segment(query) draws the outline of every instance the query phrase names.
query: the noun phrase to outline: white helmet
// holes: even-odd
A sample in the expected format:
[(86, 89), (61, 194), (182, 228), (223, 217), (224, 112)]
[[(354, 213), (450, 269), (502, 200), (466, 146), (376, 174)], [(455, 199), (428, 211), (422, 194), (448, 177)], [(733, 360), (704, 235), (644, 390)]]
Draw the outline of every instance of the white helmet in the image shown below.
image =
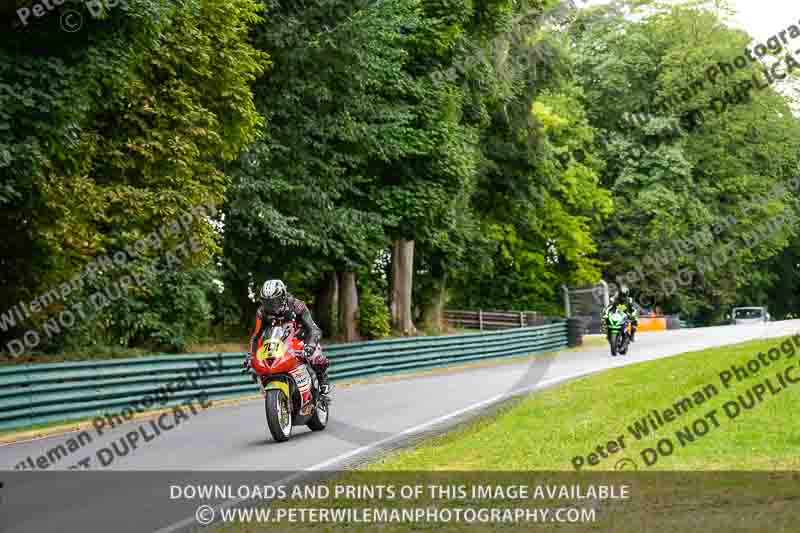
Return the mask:
[(264, 283), (260, 292), (260, 297), (265, 313), (272, 315), (277, 315), (285, 311), (288, 299), (288, 293), (285, 284), (280, 280), (276, 279), (274, 280), (269, 280)]

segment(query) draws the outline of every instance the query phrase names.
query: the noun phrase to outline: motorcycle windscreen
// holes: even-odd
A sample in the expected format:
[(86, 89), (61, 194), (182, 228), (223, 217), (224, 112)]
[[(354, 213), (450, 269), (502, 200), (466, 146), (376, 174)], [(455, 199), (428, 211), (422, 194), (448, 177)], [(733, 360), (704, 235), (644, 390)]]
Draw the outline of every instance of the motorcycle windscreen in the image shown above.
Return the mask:
[(274, 326), (265, 335), (261, 346), (256, 355), (257, 361), (264, 362), (268, 359), (273, 359), (277, 360), (283, 357), (287, 350), (287, 346), (285, 340), (287, 332), (282, 326)]

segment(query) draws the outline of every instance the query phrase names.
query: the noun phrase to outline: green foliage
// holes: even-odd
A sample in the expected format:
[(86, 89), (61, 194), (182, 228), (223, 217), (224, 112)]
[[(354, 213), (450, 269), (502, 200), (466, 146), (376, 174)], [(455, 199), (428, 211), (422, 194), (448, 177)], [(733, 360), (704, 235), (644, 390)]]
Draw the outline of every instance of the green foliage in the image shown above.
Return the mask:
[(280, 6), (255, 33), (255, 44), (270, 54), (276, 69), (253, 86), (257, 105), (270, 127), (231, 169), (235, 179), (227, 194), (225, 243), (226, 283), (238, 294), (246, 295), (249, 288), (269, 277), (294, 277), (294, 284), (313, 285), (323, 271), (355, 268), (367, 263), (385, 243), (382, 218), (369, 207), (369, 189), (379, 170), (373, 167), (389, 159), (402, 157), (416, 118), (404, 102), (412, 90), (408, 76), (401, 72), (406, 59), (401, 28), (415, 24), (408, 2), (386, 3), (363, 11), (346, 2), (336, 2), (337, 8), (321, 11), (315, 2), (297, 12), (286, 12)]
[(378, 339), (389, 336), (391, 332), (389, 308), (386, 300), (382, 295), (380, 291), (369, 282), (361, 282), (359, 285), (359, 307), (357, 315), (357, 320), (360, 334), (369, 339)]
[[(3, 186), (0, 201), (5, 203), (0, 222), (4, 233), (12, 237), (2, 243), (2, 303), (28, 300), (73, 276), (97, 254), (112, 254), (163, 225), (165, 221), (198, 205), (220, 203), (228, 179), (217, 166), (236, 157), (253, 139), (262, 119), (255, 110), (249, 85), (264, 69), (267, 58), (247, 43), (249, 27), (257, 21), (258, 4), (251, 0), (187, 0), (175, 3), (158, 0), (136, 0), (96, 21), (90, 17), (83, 31), (73, 34), (53, 29), (59, 18), (56, 12), (37, 25), (13, 33), (0, 49), (0, 169)], [(200, 220), (190, 232), (198, 244), (192, 262), (200, 265), (218, 250), (214, 228)], [(40, 50), (51, 50), (45, 58)], [(45, 314), (60, 310), (52, 307)]]
[[(755, 278), (768, 279), (759, 273), (765, 260), (781, 252), (796, 230), (791, 223), (754, 248), (740, 244), (732, 258), (702, 277), (695, 274), (691, 283), (679, 286), (673, 296), (663, 293), (664, 281), (684, 268), (696, 273), (698, 260), (705, 261), (713, 250), (779, 214), (790, 214), (795, 201), (790, 194), (765, 203), (756, 199), (797, 173), (800, 159), (795, 140), (800, 134), (800, 122), (792, 113), (788, 100), (773, 87), (751, 91), (749, 99), (732, 99), (732, 90), (744, 80), (763, 75), (757, 62), (713, 84), (707, 81), (706, 70), (719, 62), (732, 62), (751, 43), (746, 33), (724, 25), (723, 10), (708, 2), (695, 2), (691, 5), (660, 5), (652, 9), (651, 16), (635, 20), (611, 18), (608, 23), (581, 33), (576, 42), (576, 76), (584, 91), (583, 101), (592, 125), (600, 131), (601, 158), (606, 162), (601, 183), (613, 192), (617, 209), (604, 227), (597, 227), (596, 237), (600, 245), (600, 257), (607, 262), (603, 277), (613, 279), (643, 265), (648, 276), (628, 283), (658, 294), (665, 309), (715, 320)], [(715, 245), (670, 259), (665, 268), (657, 268), (649, 258), (663, 255), (664, 244), (709, 229), (724, 218), (736, 220), (736, 224), (717, 236)], [(723, 113), (707, 112), (713, 100), (730, 102)], [(697, 79), (706, 81), (701, 88), (692, 85)], [(628, 121), (624, 118), (643, 112), (637, 119)]]
[[(534, 310), (556, 314), (560, 308), (558, 293), (560, 285), (593, 282), (599, 277), (601, 264), (595, 256), (594, 229), (611, 212), (611, 197), (599, 182), (603, 164), (593, 143), (596, 130), (591, 126), (582, 101), (582, 91), (570, 81), (565, 68), (574, 59), (558, 35), (542, 32), (535, 37), (548, 42), (553, 54), (551, 63), (542, 65), (538, 72), (550, 72), (551, 76), (541, 81), (533, 70), (526, 84), (518, 89), (511, 102), (512, 115), (496, 114), (491, 126), (482, 134), (486, 162), (472, 201), (473, 208), (480, 216), (483, 238), (472, 251), (470, 267), (454, 275), (452, 305), (457, 308), (484, 308)], [(513, 113), (530, 116), (532, 120), (516, 119)]]
[[(65, 3), (27, 26), (6, 30), (0, 50), (0, 207), (0, 301), (6, 310), (72, 278), (90, 259), (119, 251), (196, 205), (220, 205), (222, 217), (196, 221), (185, 235), (166, 238), (165, 250), (192, 237), (193, 251), (162, 275), (116, 299), (110, 307), (61, 338), (49, 339), (48, 349), (148, 346), (178, 350), (210, 331), (234, 332), (253, 325), (250, 293), (267, 278), (282, 277), (297, 296), (319, 305), (320, 281), (325, 273), (358, 272), (361, 334), (375, 339), (389, 334), (386, 250), (395, 239), (414, 240), (413, 304), (430, 320), (443, 302), (453, 307), (561, 311), (559, 287), (616, 278), (663, 251), (664, 242), (707, 229), (723, 216), (737, 221), (716, 238), (719, 245), (778, 215), (799, 213), (796, 194), (759, 202), (759, 196), (800, 173), (800, 125), (786, 97), (774, 87), (737, 98), (731, 88), (761, 71), (755, 63), (716, 83), (686, 90), (710, 65), (739, 56), (750, 38), (725, 24), (726, 4), (701, 0), (681, 3), (629, 0), (642, 16), (625, 18), (603, 7), (581, 14), (567, 7), (546, 26), (538, 15), (558, 3), (553, 0), (437, 0), (260, 2), (256, 0), (129, 0), (73, 33), (58, 30), (60, 12), (81, 6)], [(796, 311), (797, 224), (792, 221), (755, 246), (741, 246), (733, 258), (660, 301), (667, 309), (713, 322), (733, 303), (768, 303), (779, 317)], [(651, 293), (680, 268), (693, 268), (708, 250), (671, 257), (668, 271), (649, 268), (646, 278), (629, 284)], [(55, 303), (1, 337), (4, 342), (105, 287), (95, 280), (65, 302)], [(137, 271), (161, 252), (150, 251), (125, 268), (104, 273), (109, 280)], [(698, 114), (714, 102), (728, 102), (725, 112)]]
[(737, 306), (766, 305), (774, 320), (790, 319), (796, 317), (800, 308), (800, 240), (795, 237), (790, 244), (782, 252), (759, 264), (749, 284), (744, 286), (738, 293)]
[(213, 289), (211, 272), (203, 269), (197, 269), (192, 271), (168, 274), (159, 280), (148, 303), (140, 306), (141, 314), (134, 313), (126, 315), (128, 323), (122, 323), (129, 331), (132, 339), (135, 335), (142, 339), (148, 339), (159, 345), (163, 345), (180, 352), (185, 350), (188, 344), (199, 339), (203, 334), (211, 317), (211, 307), (208, 296)]
[(211, 293), (216, 289), (212, 282), (215, 274), (202, 267), (182, 272), (168, 272), (152, 279), (152, 288), (148, 294), (133, 290), (120, 292), (116, 289), (110, 289), (106, 292), (102, 291), (102, 281), (89, 286), (80, 299), (86, 300), (89, 294), (105, 294), (110, 304), (95, 316), (90, 316), (75, 327), (67, 330), (65, 337), (57, 339), (60, 343), (49, 347), (69, 350), (116, 345), (122, 347), (146, 346), (155, 350), (184, 351), (189, 343), (199, 340), (206, 332), (212, 316)]

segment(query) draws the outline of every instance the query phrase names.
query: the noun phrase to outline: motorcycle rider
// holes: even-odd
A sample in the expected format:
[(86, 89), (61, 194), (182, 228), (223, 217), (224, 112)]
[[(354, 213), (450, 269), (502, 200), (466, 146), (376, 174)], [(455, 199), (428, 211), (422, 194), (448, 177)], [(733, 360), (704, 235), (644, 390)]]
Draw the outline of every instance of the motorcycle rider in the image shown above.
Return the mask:
[(316, 325), (306, 304), (289, 293), (284, 283), (278, 279), (265, 281), (260, 292), (260, 305), (256, 314), (256, 325), (250, 340), (249, 349), (244, 365), (246, 369), (250, 370), (252, 358), (257, 350), (259, 338), (264, 328), (277, 321), (297, 320), (300, 325), (299, 339), (304, 340), (304, 357), (318, 376), (321, 392), (324, 396), (331, 392), (327, 372), (329, 365), (329, 361), (322, 353), (319, 342), (322, 335), (320, 328)]
[(609, 314), (613, 311), (618, 309), (628, 314), (631, 321), (631, 342), (635, 342), (635, 335), (638, 325), (638, 312), (635, 306), (632, 298), (627, 287), (623, 286), (618, 291), (610, 305), (604, 309), (602, 317), (602, 324), (605, 329), (606, 320)]

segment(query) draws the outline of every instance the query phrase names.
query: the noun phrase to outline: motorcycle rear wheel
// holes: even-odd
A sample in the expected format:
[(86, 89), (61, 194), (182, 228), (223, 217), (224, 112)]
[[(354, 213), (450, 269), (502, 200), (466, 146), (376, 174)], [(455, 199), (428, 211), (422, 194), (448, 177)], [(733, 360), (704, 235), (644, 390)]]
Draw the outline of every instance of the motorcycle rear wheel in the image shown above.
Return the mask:
[(281, 390), (272, 389), (266, 391), (265, 400), (265, 409), (268, 428), (274, 440), (278, 442), (285, 442), (291, 437), (293, 426), (288, 399)]
[(306, 425), (313, 431), (320, 431), (325, 429), (327, 425), (329, 417), (329, 406), (326, 402), (320, 401), (314, 411), (310, 420)]
[(621, 355), (626, 355), (628, 350), (630, 341), (629, 342), (629, 337), (626, 335), (621, 338), (620, 342), (619, 353)]

